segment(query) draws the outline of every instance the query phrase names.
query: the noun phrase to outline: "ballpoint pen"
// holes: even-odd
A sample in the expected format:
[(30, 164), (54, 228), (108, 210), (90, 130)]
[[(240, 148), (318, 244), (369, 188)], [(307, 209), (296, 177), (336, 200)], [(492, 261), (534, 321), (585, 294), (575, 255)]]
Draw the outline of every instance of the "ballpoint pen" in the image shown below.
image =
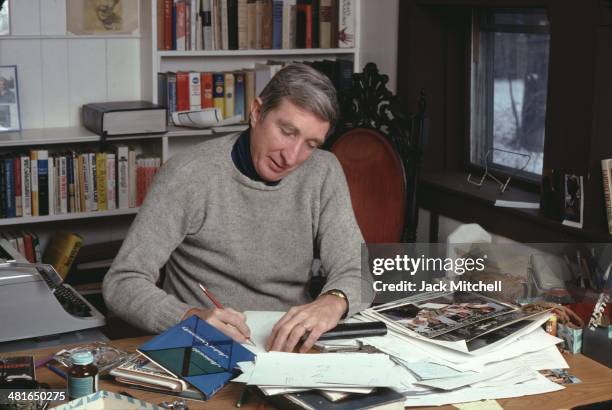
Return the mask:
[[(211, 301), (215, 306), (216, 307), (220, 309), (223, 309), (224, 307), (209, 290), (200, 283), (197, 284), (204, 293)], [(247, 338), (247, 343), (248, 343), (255, 347), (257, 345), (249, 338)]]

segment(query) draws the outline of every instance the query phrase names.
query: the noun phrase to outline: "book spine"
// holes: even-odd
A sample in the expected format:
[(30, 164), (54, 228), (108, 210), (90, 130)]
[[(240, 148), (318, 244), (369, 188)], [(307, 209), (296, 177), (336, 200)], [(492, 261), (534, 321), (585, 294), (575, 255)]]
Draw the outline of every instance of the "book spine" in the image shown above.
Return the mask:
[(164, 39), (163, 46), (164, 50), (171, 50), (172, 48), (173, 27), (172, 22), (172, 18), (173, 0), (163, 0), (164, 4), (163, 14), (164, 30), (163, 28)]
[(203, 39), (203, 28), (202, 24), (201, 5), (201, 0), (197, 0), (196, 3), (196, 50), (204, 50)]
[(59, 213), (65, 214), (68, 213), (68, 195), (69, 197), (68, 189), (69, 191), (68, 183), (67, 156), (63, 155), (57, 159), (59, 159), (59, 168), (58, 172), (59, 178), (59, 192), (60, 204)]
[(256, 20), (256, 0), (247, 0), (247, 49), (256, 49), (256, 29), (257, 25)]
[(31, 212), (32, 216), (39, 216), (39, 200), (38, 177), (38, 151), (33, 150), (30, 152), (31, 174), (31, 194), (32, 210)]
[(74, 167), (74, 159), (73, 155), (70, 151), (66, 157), (66, 166), (67, 190), (68, 200), (67, 204), (69, 213), (77, 212), (76, 207), (75, 194), (76, 190), (75, 190)]
[(49, 179), (48, 168), (48, 150), (38, 150), (38, 179), (39, 215), (49, 215), (49, 192), (48, 190), (49, 186), (48, 177)]
[(321, 0), (319, 7), (319, 44), (320, 48), (331, 48), (331, 30), (332, 22), (331, 24), (332, 12), (332, 0)]
[(190, 110), (201, 110), (201, 93), (200, 72), (189, 72), (188, 76), (189, 92), (189, 98)]
[(22, 202), (23, 208), (23, 216), (27, 217), (32, 215), (31, 204), (31, 196), (32, 192), (31, 187), (31, 168), (30, 157), (27, 155), (22, 155), (20, 159), (21, 159), (22, 186), (22, 194), (23, 198)]
[(173, 124), (172, 117), (172, 113), (177, 111), (176, 86), (176, 73), (167, 72), (167, 98), (168, 120), (168, 124)]
[(214, 107), (218, 109), (221, 114), (224, 115), (225, 111), (224, 85), (224, 73), (213, 73), (213, 97)]
[(262, 48), (267, 49), (273, 48), (273, 5), (272, 0), (264, 0), (262, 7)]
[(134, 149), (130, 148), (128, 154), (128, 169), (129, 181), (128, 185), (129, 189), (129, 207), (132, 208), (136, 207), (137, 182), (136, 175), (137, 171), (136, 160), (136, 153)]
[(273, 0), (272, 5), (272, 49), (281, 49), (282, 47), (283, 11), (283, 0)]
[(157, 0), (156, 5), (156, 16), (157, 38), (156, 36), (157, 42), (157, 50), (165, 50), (164, 43), (165, 34), (164, 32), (165, 28), (164, 17), (164, 10), (165, 6), (164, 1), (166, 0)]
[(177, 111), (188, 111), (190, 108), (190, 101), (189, 72), (176, 72), (176, 91), (177, 107)]
[(288, 49), (295, 48), (295, 0), (283, 0), (282, 33), (282, 49)]
[(102, 152), (95, 154), (96, 168), (96, 172), (95, 176), (96, 178), (97, 200), (97, 210), (102, 211), (107, 210), (107, 203), (106, 194), (107, 190), (106, 159), (106, 154)]
[(238, 43), (238, 49), (243, 50), (248, 48), (248, 5), (247, 0), (238, 0), (237, 19)]
[(219, 5), (220, 26), (221, 42), (220, 46), (222, 50), (229, 50), (229, 42), (228, 19), (228, 0), (220, 0)]
[(228, 14), (227, 12), (228, 24), (228, 49), (232, 50), (236, 50), (239, 48), (238, 45), (238, 0), (227, 0)]
[(338, 48), (339, 26), (339, 0), (331, 0), (331, 48)]
[(191, 34), (192, 36), (191, 27), (191, 0), (185, 0), (185, 50), (188, 51), (192, 50), (191, 47)]
[(213, 50), (213, 41), (211, 7), (211, 0), (202, 0), (202, 9), (201, 14), (202, 18), (203, 44), (204, 50)]
[(178, 0), (175, 5), (176, 11), (176, 43), (175, 50), (180, 51), (186, 51), (186, 5), (185, 0)]
[(6, 182), (5, 187), (6, 213), (6, 218), (13, 218), (16, 216), (15, 201), (14, 173), (14, 166), (12, 158), (4, 158), (5, 168), (5, 178)]
[(355, 39), (355, 15), (354, 0), (339, 0), (339, 16), (338, 39), (338, 47), (343, 48), (353, 48)]
[(6, 179), (5, 164), (4, 160), (0, 158), (0, 218), (6, 218), (7, 214), (6, 213)]
[(225, 99), (224, 114), (224, 118), (231, 118), (234, 114), (234, 107), (235, 103), (234, 92), (234, 73), (225, 73), (224, 78), (224, 95)]
[(603, 184), (603, 188), (605, 201), (608, 226), (608, 230), (609, 234), (612, 234), (612, 159), (605, 159), (601, 161)]
[(84, 200), (84, 204), (83, 211), (89, 212), (93, 210), (92, 203), (90, 168), (90, 161), (88, 152), (81, 155), (82, 159), (82, 182), (83, 180), (82, 188)]
[(117, 146), (117, 187), (118, 205), (119, 209), (125, 209), (129, 208), (129, 172), (128, 167), (129, 157), (129, 150), (127, 146)]
[(248, 119), (248, 113), (250, 112), (251, 106), (255, 97), (255, 72), (252, 70), (247, 70), (244, 72), (245, 82), (245, 119)]
[(263, 21), (264, 7), (263, 0), (256, 0), (255, 5), (255, 49), (261, 49), (263, 43), (262, 39), (263, 33)]
[(203, 72), (201, 75), (201, 86), (202, 88), (201, 93), (202, 99), (201, 104), (202, 108), (214, 108), (213, 93), (213, 77), (212, 73), (207, 72)]
[(222, 32), (221, 11), (220, 0), (212, 0), (212, 24), (213, 40), (214, 50), (222, 50)]
[(190, 11), (189, 15), (190, 27), (190, 50), (197, 50), (197, 37), (196, 33), (198, 32), (197, 28), (197, 24), (198, 4), (197, 0), (191, 0), (189, 11)]
[(106, 162), (107, 184), (107, 197), (108, 209), (112, 210), (117, 208), (116, 193), (116, 157), (114, 153), (106, 153)]
[(48, 160), (48, 201), (49, 201), (48, 205), (49, 215), (53, 215), (56, 214), (56, 202), (57, 196), (56, 191), (57, 185), (56, 183), (57, 179), (54, 155), (49, 155)]
[(15, 195), (15, 201), (16, 217), (20, 217), (23, 216), (23, 208), (22, 185), (21, 156), (17, 156), (13, 158), (14, 177)]
[(98, 204), (97, 181), (97, 171), (96, 154), (92, 152), (88, 154), (89, 160), (89, 183), (91, 203), (91, 211), (98, 211)]
[(33, 263), (35, 263), (34, 249), (33, 246), (32, 237), (29, 233), (24, 231), (23, 233), (24, 239), (24, 245), (26, 254), (26, 258), (28, 262)]
[(235, 86), (234, 97), (234, 115), (241, 115), (241, 121), (246, 121), (245, 100), (245, 76), (243, 72), (239, 72), (234, 74)]

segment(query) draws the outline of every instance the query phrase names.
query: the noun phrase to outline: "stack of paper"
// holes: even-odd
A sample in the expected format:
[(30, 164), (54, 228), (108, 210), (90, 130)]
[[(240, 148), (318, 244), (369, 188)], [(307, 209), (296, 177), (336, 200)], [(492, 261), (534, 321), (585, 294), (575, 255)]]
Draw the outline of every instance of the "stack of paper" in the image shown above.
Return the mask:
[[(240, 362), (239, 367), (244, 373), (233, 381), (261, 386), (265, 394), (277, 394), (309, 389), (366, 392), (375, 387), (388, 387), (403, 394), (406, 406), (429, 406), (539, 394), (564, 389), (540, 374), (538, 370), (569, 367), (555, 345), (562, 340), (546, 333), (540, 326), (549, 319), (550, 314), (543, 314), (535, 317), (510, 336), (475, 351), (467, 351), (431, 342), (428, 338), (410, 336), (403, 332), (395, 332), (392, 327), (386, 336), (363, 338), (355, 342), (376, 348), (380, 353), (339, 353), (305, 354), (266, 352), (263, 347), (273, 325), (282, 316), (283, 312), (246, 312), (248, 324), (258, 348), (252, 349), (257, 355), (255, 362)], [(350, 320), (373, 320), (365, 315), (358, 315)], [(347, 341), (346, 345), (354, 345), (355, 341)], [(338, 340), (327, 343), (340, 344)]]

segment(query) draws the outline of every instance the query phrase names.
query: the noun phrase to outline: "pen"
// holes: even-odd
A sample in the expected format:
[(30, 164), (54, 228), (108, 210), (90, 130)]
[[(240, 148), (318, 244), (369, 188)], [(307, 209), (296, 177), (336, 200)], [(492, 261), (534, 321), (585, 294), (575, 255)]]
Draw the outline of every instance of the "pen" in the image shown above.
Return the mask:
[[(216, 307), (220, 309), (223, 309), (224, 307), (209, 290), (200, 283), (197, 284), (204, 293), (211, 301), (215, 306)], [(247, 343), (248, 343), (255, 347), (257, 345), (249, 338), (247, 338)]]
[(66, 374), (61, 370), (56, 367), (49, 364), (47, 364), (46, 367), (54, 373), (61, 377), (65, 380), (67, 379)]
[(239, 408), (243, 406), (241, 405), (244, 405), (248, 399), (249, 393), (249, 387), (247, 386), (245, 386), (242, 392), (238, 401), (236, 402), (235, 407)]

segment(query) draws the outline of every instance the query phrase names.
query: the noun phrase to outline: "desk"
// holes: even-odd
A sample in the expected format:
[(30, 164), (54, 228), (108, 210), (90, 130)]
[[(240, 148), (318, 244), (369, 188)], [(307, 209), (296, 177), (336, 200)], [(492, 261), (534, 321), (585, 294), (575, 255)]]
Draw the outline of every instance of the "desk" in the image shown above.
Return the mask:
[[(504, 409), (513, 409), (522, 410), (531, 408), (539, 410), (569, 408), (580, 404), (584, 404), (612, 399), (612, 370), (582, 355), (568, 355), (564, 356), (571, 368), (571, 373), (582, 380), (581, 384), (571, 385), (561, 391), (545, 394), (508, 399), (497, 400)], [(236, 409), (235, 404), (242, 391), (243, 384), (229, 383), (208, 402), (188, 401), (190, 410), (203, 409)], [(166, 396), (134, 389), (130, 389), (108, 380), (101, 380), (99, 388), (111, 391), (127, 391), (135, 397), (153, 403), (158, 403), (165, 400), (175, 400), (175, 396)], [(45, 367), (37, 369), (38, 381), (47, 383), (54, 388), (65, 388), (65, 382)], [(145, 342), (150, 337), (139, 337), (141, 338), (124, 339), (108, 342), (113, 346), (128, 351), (134, 351), (136, 347)], [(29, 355), (34, 354), (36, 359), (55, 353), (59, 348), (55, 347), (31, 351), (13, 352), (9, 355)], [(241, 408), (245, 409), (257, 409), (260, 402), (258, 398), (251, 398), (247, 404)], [(430, 409), (453, 409), (452, 405), (442, 407), (433, 407)], [(266, 410), (272, 407), (266, 404)]]

